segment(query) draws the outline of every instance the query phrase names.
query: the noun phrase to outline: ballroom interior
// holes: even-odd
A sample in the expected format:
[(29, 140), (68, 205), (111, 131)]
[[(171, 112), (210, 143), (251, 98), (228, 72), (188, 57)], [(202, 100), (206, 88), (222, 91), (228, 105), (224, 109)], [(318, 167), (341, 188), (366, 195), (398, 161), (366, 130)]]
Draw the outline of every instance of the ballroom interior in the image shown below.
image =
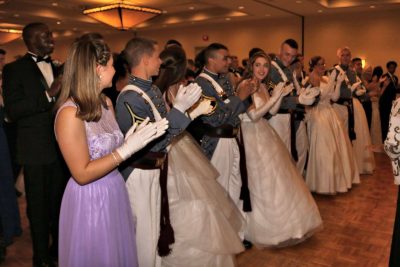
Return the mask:
[[(0, 48), (6, 50), (6, 64), (27, 53), (20, 32), (27, 23), (42, 22), (49, 26), (55, 39), (55, 48), (51, 58), (62, 63), (66, 60), (69, 47), (76, 38), (91, 31), (102, 34), (113, 52), (120, 53), (129, 39), (136, 36), (154, 39), (162, 46), (170, 39), (178, 40), (182, 45), (189, 59), (194, 59), (197, 53), (212, 43), (222, 43), (228, 47), (231, 55), (237, 56), (240, 62), (248, 57), (249, 49), (259, 47), (270, 53), (278, 53), (282, 41), (289, 38), (296, 40), (306, 63), (315, 55), (324, 56), (327, 68), (333, 66), (337, 61), (336, 50), (347, 45), (352, 50), (352, 56), (361, 58), (364, 67), (386, 66), (387, 61), (400, 62), (400, 36), (398, 26), (400, 22), (400, 0), (218, 0), (132, 0), (128, 1), (96, 0), (0, 0)], [(315, 267), (342, 267), (346, 266), (363, 267), (383, 267), (388, 266), (396, 207), (398, 187), (394, 183), (391, 161), (383, 151), (375, 153), (376, 167), (374, 174), (360, 176), (361, 182), (346, 193), (333, 195), (313, 195), (322, 216), (323, 229), (304, 242), (291, 247), (259, 249), (255, 246), (237, 255), (238, 267)], [(23, 232), (7, 250), (7, 258), (0, 266), (9, 267), (31, 267), (32, 249), (24, 195), (18, 198)], [(116, 3), (128, 3), (140, 8), (136, 10), (128, 9), (112, 10), (106, 15), (94, 18), (84, 11)], [(155, 13), (143, 15), (145, 8), (154, 9)], [(130, 19), (135, 16), (140, 21)]]

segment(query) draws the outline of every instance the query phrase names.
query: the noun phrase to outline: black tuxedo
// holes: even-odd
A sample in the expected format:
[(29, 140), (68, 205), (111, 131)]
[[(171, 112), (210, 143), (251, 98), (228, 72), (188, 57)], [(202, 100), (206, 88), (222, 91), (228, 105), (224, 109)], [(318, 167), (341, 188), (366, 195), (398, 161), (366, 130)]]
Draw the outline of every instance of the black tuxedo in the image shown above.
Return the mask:
[(398, 85), (398, 80), (397, 76), (393, 75), (390, 77), (389, 73), (384, 74), (384, 75), (390, 82), (381, 96), (379, 100), (379, 106), (381, 122), (382, 136), (383, 140), (385, 140), (388, 132), (390, 115), (391, 110), (392, 106), (392, 102), (396, 99), (396, 93)]
[[(3, 88), (6, 114), (17, 126), (17, 160), (24, 168), (25, 185), (28, 217), (30, 222), (34, 256), (34, 265), (50, 261), (51, 256), (57, 257), (58, 227), (59, 210), (63, 192), (66, 182), (67, 174), (56, 143), (53, 127), (54, 122), (53, 101), (49, 102), (45, 92), (48, 86), (42, 73), (30, 54), (26, 54), (25, 56), (5, 66), (3, 72)], [(49, 247), (49, 237), (50, 231), (53, 243), (50, 254)], [(54, 78), (57, 74), (57, 69), (52, 65)]]

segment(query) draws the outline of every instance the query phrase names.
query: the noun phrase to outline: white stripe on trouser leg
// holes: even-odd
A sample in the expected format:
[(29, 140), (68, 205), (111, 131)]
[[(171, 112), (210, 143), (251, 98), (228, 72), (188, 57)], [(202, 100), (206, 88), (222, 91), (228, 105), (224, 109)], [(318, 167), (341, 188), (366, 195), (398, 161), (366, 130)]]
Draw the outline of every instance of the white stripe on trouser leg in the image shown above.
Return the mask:
[[(215, 168), (216, 168), (220, 175), (217, 180), (222, 186), (231, 198), (244, 217), (246, 216), (242, 209), (243, 203), (240, 199), (240, 193), (242, 182), (241, 183), (240, 164), (240, 154), (238, 144), (234, 138), (220, 138), (211, 160), (211, 162)], [(244, 229), (242, 229), (238, 234), (242, 240), (244, 237)]]
[(302, 175), (304, 175), (304, 170), (306, 162), (309, 145), (307, 133), (304, 121), (301, 121), (299, 127), (296, 132), (296, 148), (298, 155), (298, 160), (296, 164), (296, 166)]
[(159, 182), (160, 170), (150, 170), (134, 169), (127, 180), (126, 185), (129, 196), (131, 208), (136, 216), (136, 237), (137, 251), (139, 266), (144, 267), (157, 267), (161, 266), (161, 259), (157, 253), (157, 244), (159, 235), (160, 213), (160, 187)]

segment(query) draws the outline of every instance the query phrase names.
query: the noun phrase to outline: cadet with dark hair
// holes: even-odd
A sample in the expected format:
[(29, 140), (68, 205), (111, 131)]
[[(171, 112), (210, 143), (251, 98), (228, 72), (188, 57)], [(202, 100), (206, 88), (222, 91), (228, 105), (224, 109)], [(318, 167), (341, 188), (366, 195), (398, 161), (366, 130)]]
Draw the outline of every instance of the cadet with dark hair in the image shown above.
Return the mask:
[(270, 79), (269, 90), (271, 90), (282, 81), (293, 88), (292, 92), (283, 98), (278, 114), (276, 114), (269, 119), (269, 122), (274, 129), (281, 138), (292, 155), (293, 159), (297, 162), (296, 166), (302, 174), (305, 168), (308, 148), (308, 140), (305, 125), (303, 121), (304, 115), (304, 105), (309, 105), (313, 104), (317, 95), (313, 94), (309, 94), (304, 90), (301, 87), (290, 68), (290, 64), (294, 61), (297, 55), (298, 46), (296, 41), (292, 39), (286, 39), (281, 45), (279, 55), (272, 58), (270, 74)]
[(201, 91), (199, 87), (193, 84), (179, 89), (172, 108), (167, 112), (163, 98), (159, 88), (152, 83), (151, 77), (158, 75), (161, 63), (159, 46), (155, 41), (143, 38), (132, 38), (126, 45), (122, 55), (129, 64), (130, 74), (128, 84), (121, 92), (117, 100), (116, 108), (117, 120), (122, 132), (126, 133), (133, 123), (138, 123), (145, 118), (149, 118), (153, 122), (168, 119), (169, 127), (166, 134), (148, 145), (137, 155), (128, 160), (128, 165), (125, 171), (126, 183), (132, 209), (137, 219), (136, 235), (139, 266), (161, 266), (161, 256), (167, 256), (170, 252), (170, 246), (174, 241), (174, 234), (170, 223), (167, 188), (168, 164), (168, 154), (167, 147), (174, 137), (182, 133), (191, 121), (186, 112), (200, 97)]
[[(244, 199), (243, 208), (244, 211), (251, 211), (250, 200), (246, 180), (242, 185), (242, 179), (247, 176), (241, 176), (240, 157), (244, 154), (239, 152), (239, 148), (236, 139), (240, 123), (239, 114), (245, 112), (249, 106), (251, 101), (250, 95), (256, 88), (249, 90), (242, 90), (239, 95), (235, 95), (234, 89), (226, 76), (228, 69), (230, 59), (227, 47), (222, 44), (216, 43), (212, 43), (202, 51), (204, 66), (201, 74), (196, 78), (196, 82), (200, 85), (205, 96), (215, 98), (217, 105), (215, 112), (211, 114), (200, 117), (204, 125), (205, 133), (201, 141), (201, 145), (206, 155), (219, 172), (220, 174), (217, 180), (224, 188), (229, 195), (241, 211), (242, 205), (240, 200)], [(242, 157), (242, 163), (245, 168), (245, 161)]]

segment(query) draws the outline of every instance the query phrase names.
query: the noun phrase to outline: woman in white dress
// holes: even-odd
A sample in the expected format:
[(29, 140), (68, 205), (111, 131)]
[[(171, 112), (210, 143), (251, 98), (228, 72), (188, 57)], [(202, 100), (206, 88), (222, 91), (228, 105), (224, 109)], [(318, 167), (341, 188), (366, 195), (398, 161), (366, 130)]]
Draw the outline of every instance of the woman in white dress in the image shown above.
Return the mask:
[[(168, 158), (168, 190), (171, 224), (174, 230), (175, 238), (171, 254), (162, 258), (162, 266), (180, 266), (184, 267), (197, 266), (207, 267), (230, 266), (236, 266), (235, 254), (242, 252), (244, 248), (238, 234), (244, 227), (244, 218), (216, 179), (219, 175), (194, 139), (185, 132), (175, 138), (171, 145)], [(184, 52), (180, 47), (174, 46), (165, 49), (160, 55), (162, 62), (159, 76), (155, 83), (164, 94), (167, 106), (171, 106), (180, 85), (184, 78), (186, 67), (186, 57)], [(211, 112), (212, 106), (209, 99), (202, 102), (187, 114), (193, 119), (200, 115)]]
[[(360, 85), (354, 89), (352, 100), (353, 101), (354, 119), (354, 130), (356, 135), (356, 139), (352, 141), (354, 154), (357, 162), (358, 168), (360, 174), (372, 174), (375, 168), (375, 161), (373, 152), (368, 149), (371, 145), (371, 137), (366, 116), (365, 111), (361, 103), (357, 97), (362, 97), (366, 92), (365, 87), (361, 86), (361, 80), (359, 80)], [(353, 88), (355, 87), (354, 83), (352, 87)]]
[(311, 70), (309, 78), (309, 83), (314, 87), (319, 87), (320, 91), (320, 99), (317, 105), (307, 110), (306, 121), (310, 147), (307, 171), (306, 176), (306, 182), (311, 191), (322, 194), (335, 194), (338, 192), (346, 192), (352, 187), (352, 183), (358, 183), (360, 182), (357, 164), (354, 157), (351, 143), (348, 135), (332, 106), (331, 101), (335, 102), (339, 98), (340, 90), (340, 85), (344, 78), (343, 74), (339, 74), (338, 78), (337, 87), (334, 83), (334, 76), (329, 77), (323, 76), (325, 71), (325, 61), (321, 56), (316, 56), (311, 59), (309, 63)]
[[(368, 81), (366, 87), (372, 103), (372, 108), (371, 133), (371, 140), (373, 145), (381, 145), (383, 141), (382, 138), (381, 124), (379, 106), (379, 98), (383, 90), (388, 86), (389, 80), (385, 77), (382, 78), (383, 72), (382, 67), (378, 66), (371, 72), (373, 73), (369, 72), (370, 77), (364, 77)], [(366, 70), (365, 74), (368, 75), (368, 73)]]
[(246, 113), (241, 115), (242, 122), (241, 127), (245, 149), (248, 178), (252, 208), (252, 212), (247, 213), (247, 224), (245, 234), (245, 239), (250, 241), (258, 247), (283, 246), (294, 245), (309, 237), (318, 229), (322, 227), (322, 220), (317, 206), (302, 177), (280, 137), (263, 117), (267, 112), (276, 113), (284, 96), (290, 92), (292, 88), (284, 87), (283, 83), (277, 85), (274, 90), (272, 96), (269, 96), (266, 85), (263, 81), (267, 76), (270, 68), (270, 59), (264, 52), (257, 52), (250, 60), (247, 75), (243, 81), (239, 84), (238, 93), (242, 90), (248, 90), (248, 86), (256, 86), (257, 90), (252, 96), (253, 103)]

